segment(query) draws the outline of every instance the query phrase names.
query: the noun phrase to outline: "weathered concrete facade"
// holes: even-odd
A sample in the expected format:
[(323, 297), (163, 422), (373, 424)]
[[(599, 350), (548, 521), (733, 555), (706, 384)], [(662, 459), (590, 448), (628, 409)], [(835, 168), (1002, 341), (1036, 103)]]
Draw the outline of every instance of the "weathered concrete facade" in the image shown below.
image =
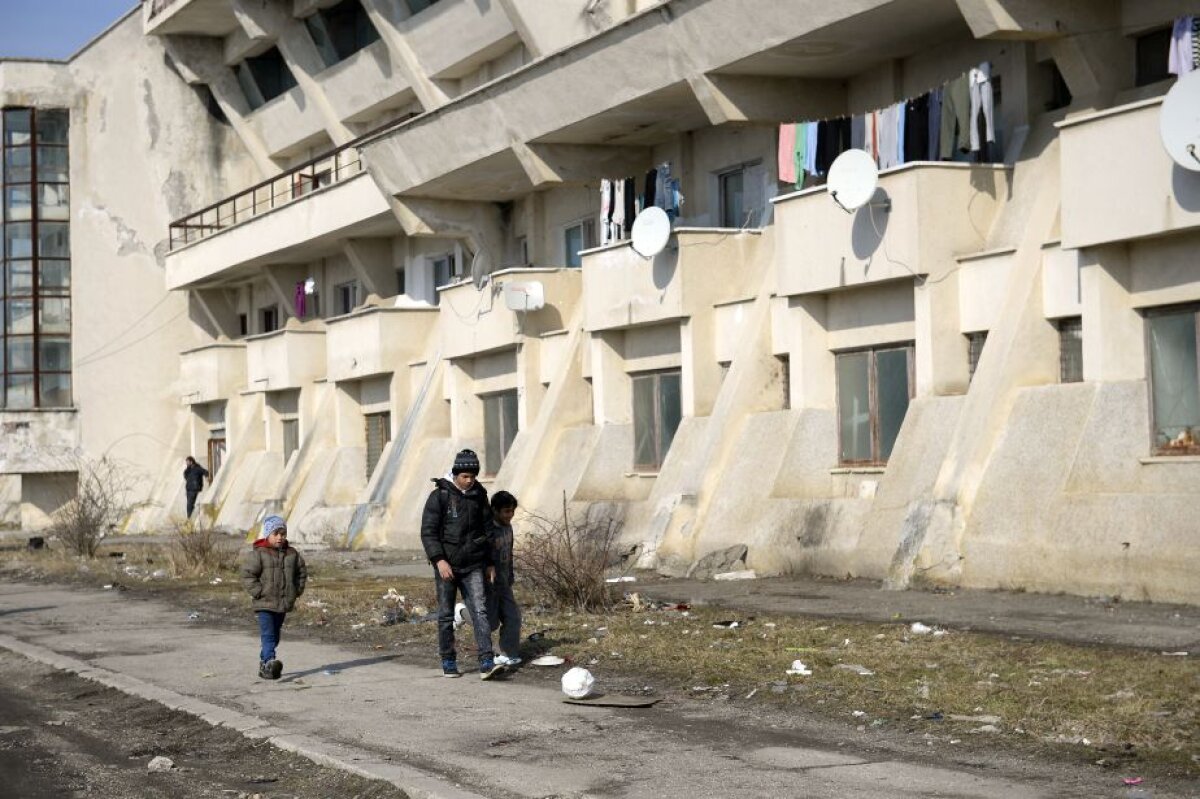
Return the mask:
[[(75, 405), (35, 443), (99, 454), (116, 445), (155, 473), (135, 526), (151, 530), (182, 512), (181, 456), (193, 452), (216, 473), (200, 504), (206, 522), (249, 529), (267, 512), (285, 512), (300, 538), (348, 537), (358, 546), (414, 546), (424, 490), (463, 445), (481, 451), (487, 484), (515, 492), (527, 508), (552, 512), (563, 504), (620, 517), (642, 567), (683, 573), (706, 554), (744, 544), (750, 569), (872, 576), (901, 587), (919, 581), (1196, 602), (1200, 548), (1188, 512), (1200, 485), (1200, 402), (1194, 341), (1200, 297), (1200, 175), (1174, 166), (1157, 141), (1158, 106), (1173, 82), (1147, 53), (1186, 3), (1113, 0), (1084, 4), (995, 0), (754, 0), (566, 0), (562, 2), (356, 0), (180, 1), (147, 3), (67, 64), (0, 64), (4, 100), (72, 108), (72, 241), (100, 263), (76, 261)], [(997, 98), (991, 159), (916, 160), (882, 171), (877, 200), (847, 215), (820, 184), (799, 190), (778, 180), (779, 124), (863, 114), (924, 93), (986, 61)], [(684, 197), (667, 250), (645, 260), (624, 241), (601, 244), (601, 179), (642, 175), (667, 163)], [(3, 499), (21, 495), (15, 476), (35, 473), (6, 440)], [(113, 155), (134, 141), (150, 158), (134, 171)], [(118, 273), (120, 298), (93, 301)]]

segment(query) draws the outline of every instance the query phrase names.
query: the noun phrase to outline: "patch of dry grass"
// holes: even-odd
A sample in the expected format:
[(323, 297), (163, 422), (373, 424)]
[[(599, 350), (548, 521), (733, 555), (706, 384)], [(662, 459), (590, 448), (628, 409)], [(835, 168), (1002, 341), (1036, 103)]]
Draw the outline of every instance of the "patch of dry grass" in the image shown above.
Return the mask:
[[(789, 616), (746, 616), (714, 608), (663, 608), (625, 602), (606, 615), (525, 608), (524, 633), (542, 632), (538, 640), (525, 642), (526, 658), (548, 650), (592, 670), (606, 690), (650, 684), (656, 690), (706, 700), (800, 708), (867, 729), (882, 728), (1022, 749), (1064, 746), (1081, 757), (1110, 766), (1157, 765), (1173, 776), (1190, 778), (1200, 774), (1197, 734), (1200, 715), (1200, 668), (1194, 659), (1126, 649), (1094, 647), (976, 633), (914, 634), (907, 625), (833, 621)], [(310, 558), (310, 583), (290, 626), (307, 628), (327, 639), (430, 656), (436, 642), (436, 624), (408, 620), (435, 609), (432, 579), (369, 577), (332, 554)], [(0, 552), (0, 567), (58, 580), (121, 581), (127, 565), (146, 571), (165, 561), (161, 549), (126, 547), (124, 561), (101, 557), (84, 564), (89, 571), (79, 574), (79, 560), (57, 554)], [(132, 588), (174, 591), (179, 600), (239, 614), (249, 607), (232, 570), (217, 574), (168, 580), (125, 577)], [(812, 669), (811, 677), (785, 674), (795, 659)], [(737, 627), (713, 627), (723, 621), (738, 621)], [(471, 647), (460, 633), (463, 654), (469, 654)]]

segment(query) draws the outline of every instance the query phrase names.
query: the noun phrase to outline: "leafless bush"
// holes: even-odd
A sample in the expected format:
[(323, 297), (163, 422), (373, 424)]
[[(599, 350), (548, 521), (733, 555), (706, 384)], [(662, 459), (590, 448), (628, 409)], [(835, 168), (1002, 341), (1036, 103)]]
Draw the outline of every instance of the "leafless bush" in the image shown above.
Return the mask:
[(94, 557), (101, 540), (128, 516), (133, 507), (130, 497), (135, 485), (135, 477), (127, 466), (107, 456), (97, 460), (75, 455), (63, 469), (76, 475), (75, 490), (52, 515), (51, 533), (71, 552), (79, 556)]
[(556, 519), (532, 513), (524, 516), (522, 534), (515, 548), (514, 559), (522, 581), (538, 601), (550, 607), (583, 611), (608, 611), (614, 604), (613, 592), (605, 580), (607, 567), (617, 558), (617, 540), (622, 523), (612, 516), (572, 515), (568, 512), (564, 496), (563, 515)]
[(172, 534), (173, 542), (171, 560), (176, 573), (198, 575), (216, 572), (231, 566), (235, 553), (226, 544), (227, 535), (223, 529), (205, 526), (196, 526), (190, 521), (174, 521)]

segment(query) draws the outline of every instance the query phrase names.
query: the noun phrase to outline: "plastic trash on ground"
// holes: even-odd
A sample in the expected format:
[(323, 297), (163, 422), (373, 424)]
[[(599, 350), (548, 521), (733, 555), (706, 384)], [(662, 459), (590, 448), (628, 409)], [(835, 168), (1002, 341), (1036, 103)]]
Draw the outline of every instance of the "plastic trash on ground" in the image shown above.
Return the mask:
[(605, 583), (631, 583), (636, 581), (635, 577), (631, 575), (625, 575), (605, 579)]
[(743, 570), (714, 574), (713, 579), (717, 581), (730, 581), (737, 580), (756, 579), (758, 574), (753, 570)]
[(530, 661), (531, 665), (538, 666), (557, 666), (565, 663), (565, 659), (561, 657), (553, 655), (542, 655)]
[(790, 668), (786, 670), (786, 674), (796, 676), (811, 676), (813, 671), (800, 660), (794, 660)]
[(594, 678), (588, 670), (581, 667), (573, 667), (562, 675), (561, 683), (564, 694), (573, 699), (582, 699), (587, 697), (591, 692), (594, 685)]
[(920, 622), (914, 622), (910, 627), (910, 632), (914, 634), (928, 634), (934, 631), (932, 628)]

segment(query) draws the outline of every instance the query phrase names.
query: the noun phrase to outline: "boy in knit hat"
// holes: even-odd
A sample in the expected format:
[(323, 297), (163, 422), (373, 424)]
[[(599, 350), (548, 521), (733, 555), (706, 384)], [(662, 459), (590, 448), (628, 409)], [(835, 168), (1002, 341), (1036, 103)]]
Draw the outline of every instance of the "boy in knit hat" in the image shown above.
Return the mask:
[(481, 679), (489, 680), (503, 669), (494, 662), (486, 605), (486, 586), (494, 577), (489, 529), (492, 518), (487, 492), (476, 480), (480, 467), (479, 459), (473, 450), (465, 449), (457, 454), (449, 473), (445, 477), (434, 479), (435, 486), (425, 503), (421, 526), (421, 539), (426, 555), (433, 566), (438, 604), (438, 644), (444, 677), (459, 677), (454, 636), (454, 611), (457, 595), (461, 591), (473, 629), (478, 652)]
[(259, 677), (265, 679), (279, 679), (284, 665), (275, 656), (286, 614), (292, 610), (296, 600), (304, 591), (307, 578), (306, 564), (300, 553), (288, 545), (286, 521), (275, 514), (263, 520), (258, 538), (244, 556), (241, 565), (242, 584), (252, 598), (252, 606), (258, 619), (261, 643)]

